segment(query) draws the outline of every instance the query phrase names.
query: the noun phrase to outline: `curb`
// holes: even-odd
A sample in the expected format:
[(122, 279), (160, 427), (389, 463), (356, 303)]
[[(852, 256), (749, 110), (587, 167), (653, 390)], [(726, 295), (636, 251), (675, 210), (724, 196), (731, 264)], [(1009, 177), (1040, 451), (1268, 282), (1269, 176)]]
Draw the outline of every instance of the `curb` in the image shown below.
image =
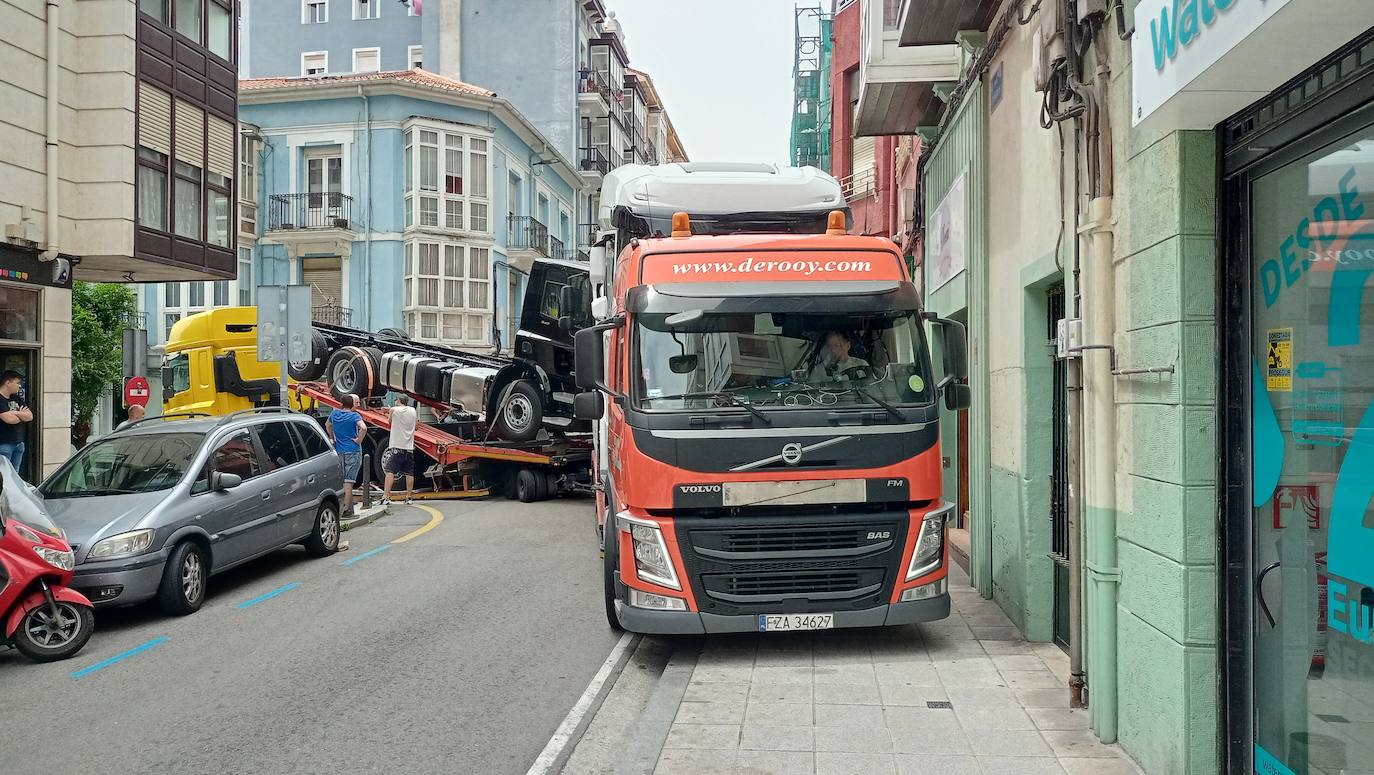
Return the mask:
[(654, 772), (701, 652), (701, 641), (683, 641), (675, 646), (673, 653), (639, 718), (632, 743), (622, 753), (615, 770), (615, 775), (641, 775)]
[(374, 522), (387, 513), (387, 508), (380, 505), (375, 505), (369, 509), (359, 508), (355, 510), (357, 516), (341, 520), (341, 527), (344, 532), (365, 526)]

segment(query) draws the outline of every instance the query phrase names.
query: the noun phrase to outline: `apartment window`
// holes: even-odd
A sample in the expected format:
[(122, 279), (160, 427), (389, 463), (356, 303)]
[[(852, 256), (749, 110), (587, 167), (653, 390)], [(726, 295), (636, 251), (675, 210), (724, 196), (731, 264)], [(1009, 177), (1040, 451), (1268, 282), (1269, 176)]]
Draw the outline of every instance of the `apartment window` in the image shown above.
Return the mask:
[(256, 167), (257, 155), (257, 140), (249, 135), (240, 135), (239, 162), (239, 189), (240, 199), (246, 201), (256, 201), (257, 187)]
[(407, 16), (421, 16), (421, 9), (417, 7), (418, 0), (401, 0), (407, 5)]
[(218, 281), (213, 283), (213, 296), (212, 303), (215, 308), (230, 306), (230, 283), (227, 281)]
[(168, 179), (171, 144), (172, 103), (169, 93), (140, 81), (137, 139), (137, 217), (140, 225), (164, 231), (168, 230)]
[(190, 282), (188, 285), (188, 307), (192, 309), (201, 309), (205, 307), (205, 282)]
[(407, 227), (424, 227), (487, 232), (489, 224), (487, 214), (488, 140), (421, 126), (407, 128), (404, 133), (404, 148), (405, 222)]
[[(423, 46), (413, 45), (408, 47), (407, 52), (408, 67), (413, 70), (423, 68)], [(413, 16), (413, 7), (411, 10)]]
[(168, 13), (167, 0), (138, 0), (138, 8), (142, 12), (165, 24), (168, 22)]
[(174, 9), (174, 25), (177, 32), (199, 44), (202, 43), (202, 24), (201, 13), (203, 0), (175, 0)]
[(404, 289), (405, 320), (408, 334), (420, 339), (462, 345), (487, 344), (490, 294), (490, 250), (459, 243), (412, 241), (406, 243)]
[(182, 304), (182, 287), (180, 283), (168, 283), (164, 285), (164, 307), (169, 308), (179, 308)]
[(363, 49), (353, 49), (353, 73), (379, 72), (381, 70), (380, 59), (380, 48), (365, 48)]
[(202, 188), (204, 184), (203, 173), (205, 162), (205, 115), (203, 110), (178, 99), (175, 104), (175, 159), (173, 165), (173, 232), (179, 236), (198, 240), (202, 239)]
[(308, 52), (302, 54), (301, 63), (301, 72), (303, 76), (314, 76), (327, 74), (328, 70), (328, 52)]
[(234, 169), (235, 127), (229, 122), (211, 115), (208, 119), (206, 208), (207, 243), (228, 248), (231, 244), (232, 198), (232, 177)]
[(364, 19), (378, 19), (380, 15), (381, 0), (353, 0), (353, 19), (357, 20)]
[(180, 313), (168, 313), (164, 315), (164, 339), (170, 339), (171, 331), (173, 327), (182, 317)]
[(328, 22), (328, 0), (303, 0), (302, 9), (302, 23), (307, 24), (320, 24)]
[(238, 305), (243, 306), (252, 306), (253, 288), (253, 279), (252, 248), (247, 246), (240, 246), (238, 253), (238, 266), (236, 282), (238, 290)]
[(209, 0), (207, 8), (207, 27), (208, 47), (211, 52), (225, 61), (232, 61), (231, 53), (232, 47), (232, 14), (231, 9), (214, 0)]

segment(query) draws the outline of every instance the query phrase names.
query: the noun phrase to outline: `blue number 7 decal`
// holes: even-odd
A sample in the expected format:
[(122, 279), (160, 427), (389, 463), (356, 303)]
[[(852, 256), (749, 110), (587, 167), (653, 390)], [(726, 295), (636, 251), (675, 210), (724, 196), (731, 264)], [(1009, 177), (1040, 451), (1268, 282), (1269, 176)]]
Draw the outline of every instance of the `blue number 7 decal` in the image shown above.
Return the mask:
[(1333, 496), (1329, 538), (1328, 567), (1331, 574), (1367, 587), (1374, 587), (1374, 529), (1364, 526), (1365, 516), (1371, 500), (1374, 496), (1374, 403), (1366, 410), (1351, 440), (1349, 449), (1342, 463)]

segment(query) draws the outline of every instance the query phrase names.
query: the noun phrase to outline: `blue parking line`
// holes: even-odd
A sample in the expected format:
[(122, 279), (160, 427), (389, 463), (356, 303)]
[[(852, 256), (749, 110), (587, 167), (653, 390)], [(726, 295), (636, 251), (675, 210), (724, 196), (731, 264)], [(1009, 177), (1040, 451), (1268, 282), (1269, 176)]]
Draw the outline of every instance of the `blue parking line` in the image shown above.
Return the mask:
[(155, 647), (169, 640), (169, 636), (160, 636), (132, 649), (121, 653), (102, 661), (71, 673), (72, 678), (77, 679), (111, 666), (137, 654)]
[(385, 544), (383, 545), (354, 557), (341, 563), (345, 567), (361, 561), (391, 548), (392, 544)]
[(293, 582), (237, 605), (236, 608), (241, 609), (245, 609), (257, 604), (275, 597), (300, 586), (299, 582)]

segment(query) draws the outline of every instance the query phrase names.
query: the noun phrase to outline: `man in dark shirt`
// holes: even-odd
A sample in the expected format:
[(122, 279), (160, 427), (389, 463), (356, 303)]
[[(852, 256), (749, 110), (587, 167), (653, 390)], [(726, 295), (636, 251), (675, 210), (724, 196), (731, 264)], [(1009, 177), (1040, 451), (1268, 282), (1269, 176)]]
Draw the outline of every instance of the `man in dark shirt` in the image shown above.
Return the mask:
[(25, 452), (25, 430), (22, 424), (32, 422), (33, 413), (21, 396), (22, 376), (13, 370), (7, 370), (0, 374), (0, 457), (7, 459), (16, 470), (20, 470)]

